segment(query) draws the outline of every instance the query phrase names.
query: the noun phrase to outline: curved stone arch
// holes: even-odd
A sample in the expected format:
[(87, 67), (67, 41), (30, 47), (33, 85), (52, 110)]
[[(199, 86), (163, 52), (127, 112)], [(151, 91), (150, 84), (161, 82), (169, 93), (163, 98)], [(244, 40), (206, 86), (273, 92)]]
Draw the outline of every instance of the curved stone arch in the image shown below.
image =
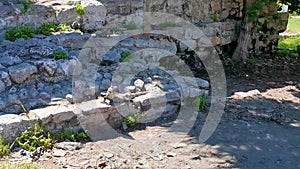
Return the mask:
[[(89, 57), (81, 55), (79, 57), (80, 64), (76, 66), (76, 70), (80, 70), (83, 72), (79, 76), (75, 76), (73, 80), (73, 87), (76, 93), (76, 85), (86, 85), (89, 89), (89, 83), (93, 84), (97, 70), (97, 66), (96, 62), (93, 62), (93, 58), (101, 59), (103, 55), (119, 42), (129, 37), (141, 34), (160, 34), (172, 37), (186, 44), (190, 49), (194, 50), (204, 65), (208, 73), (210, 80), (211, 93), (212, 97), (208, 116), (203, 127), (199, 137), (199, 141), (202, 142), (206, 141), (213, 133), (221, 119), (224, 109), (226, 97), (226, 84), (225, 75), (222, 63), (217, 55), (217, 53), (214, 49), (211, 40), (207, 38), (201, 30), (193, 24), (177, 16), (160, 13), (155, 13), (143, 12), (144, 29), (140, 29), (131, 31), (125, 31), (123, 35), (120, 36), (100, 38), (96, 37), (92, 38), (85, 44), (84, 49), (90, 49), (90, 51), (94, 51), (94, 53), (89, 52)], [(179, 116), (186, 126), (180, 126), (174, 125), (169, 129), (172, 131), (179, 131), (188, 133), (195, 121), (195, 118), (190, 121), (190, 114), (186, 113), (179, 113), (183, 116)], [(162, 19), (167, 21), (171, 20), (182, 27), (173, 27), (162, 30), (152, 30), (150, 23), (159, 23)], [(190, 112), (189, 105), (187, 105), (185, 111)], [(82, 84), (77, 82), (78, 80), (88, 82)], [(115, 130), (111, 128), (111, 133), (115, 133)], [(135, 17), (133, 13), (133, 18)]]

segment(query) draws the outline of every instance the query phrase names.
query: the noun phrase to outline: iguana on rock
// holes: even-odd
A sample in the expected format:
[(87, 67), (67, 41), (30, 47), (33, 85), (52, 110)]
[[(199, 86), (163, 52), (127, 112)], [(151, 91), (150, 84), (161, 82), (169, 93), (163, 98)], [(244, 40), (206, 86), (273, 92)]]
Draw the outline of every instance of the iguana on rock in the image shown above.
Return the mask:
[(121, 103), (119, 102), (129, 101), (135, 98), (136, 97), (147, 94), (149, 92), (145, 92), (129, 93), (119, 93), (119, 91), (117, 87), (118, 86), (112, 86), (110, 87), (109, 87), (105, 96), (104, 97), (104, 101), (102, 102), (106, 102), (107, 99), (108, 101), (109, 99), (110, 103), (114, 102)]

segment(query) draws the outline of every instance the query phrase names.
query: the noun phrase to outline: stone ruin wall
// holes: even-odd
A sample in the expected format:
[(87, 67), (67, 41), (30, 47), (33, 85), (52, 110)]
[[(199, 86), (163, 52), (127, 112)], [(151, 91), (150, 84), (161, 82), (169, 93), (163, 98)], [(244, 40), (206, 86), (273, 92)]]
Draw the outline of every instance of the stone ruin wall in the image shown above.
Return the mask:
[[(47, 1), (39, 2), (31, 6), (32, 9), (25, 14), (20, 13), (22, 6), (12, 1), (1, 1), (0, 8), (4, 12), (0, 14), (0, 30), (2, 38), (1, 48), (0, 71), (0, 90), (1, 94), (0, 105), (0, 112), (4, 113), (17, 113), (22, 111), (17, 100), (23, 100), (28, 109), (36, 108), (48, 105), (52, 97), (65, 98), (66, 94), (72, 93), (72, 78), (78, 57), (82, 51), (83, 47), (87, 40), (91, 38), (91, 34), (85, 34), (82, 36), (78, 34), (68, 34), (52, 35), (48, 37), (41, 35), (35, 35), (33, 39), (25, 40), (21, 39), (13, 42), (3, 40), (3, 36), (6, 29), (11, 26), (26, 25), (37, 27), (44, 23), (57, 22), (71, 24), (78, 22), (78, 15), (75, 10), (73, 1)], [(139, 11), (164, 12), (179, 16), (190, 22), (194, 23), (202, 31), (209, 41), (207, 48), (214, 47), (217, 51), (219, 55), (226, 55), (238, 37), (238, 32), (242, 17), (243, 1), (226, 1), (208, 0), (204, 1), (186, 0), (172, 0), (168, 1), (158, 0), (141, 1), (137, 0), (132, 0), (126, 1), (104, 0), (100, 2), (96, 1), (84, 1), (85, 7), (87, 12), (83, 17), (85, 30), (95, 32), (101, 35), (105, 32), (109, 31), (120, 23), (125, 24), (133, 20), (139, 23), (139, 18), (132, 18), (128, 15)], [(174, 54), (178, 54), (186, 49), (185, 45), (177, 41), (170, 41), (165, 38), (158, 38), (160, 42), (147, 39), (141, 40), (135, 37), (130, 37), (116, 47), (104, 56), (104, 62), (109, 62), (109, 65), (98, 72), (96, 79), (98, 86), (91, 86), (84, 84), (80, 84), (79, 90), (86, 90), (87, 87), (92, 91), (102, 92), (106, 90), (111, 84), (113, 74), (114, 66), (120, 58), (120, 53), (125, 50), (137, 51), (149, 47), (166, 48)], [(278, 11), (270, 11), (269, 8), (264, 8), (263, 15), (260, 19), (265, 22), (264, 30), (257, 33), (253, 33), (253, 45), (251, 53), (256, 53), (262, 51), (268, 51), (276, 45), (278, 38), (278, 32), (283, 31), (286, 25), (287, 19), (278, 14), (280, 17), (274, 17)], [(184, 36), (189, 45), (195, 48), (203, 46), (200, 36), (195, 38), (190, 34), (189, 30), (185, 30)], [(66, 60), (61, 60), (55, 61), (50, 58), (51, 53), (57, 49), (66, 51), (70, 57)], [(124, 30), (123, 35), (130, 35), (130, 31)], [(110, 23), (117, 23), (117, 25), (110, 26)]]

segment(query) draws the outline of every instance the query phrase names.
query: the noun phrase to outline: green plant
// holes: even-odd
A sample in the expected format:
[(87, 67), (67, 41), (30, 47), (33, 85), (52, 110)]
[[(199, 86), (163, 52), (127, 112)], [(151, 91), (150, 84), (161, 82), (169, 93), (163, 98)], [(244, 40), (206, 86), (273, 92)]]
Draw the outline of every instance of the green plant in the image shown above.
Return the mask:
[(52, 59), (53, 58), (56, 60), (62, 59), (66, 59), (68, 57), (66, 52), (64, 51), (53, 51), (52, 55)]
[(54, 132), (50, 132), (51, 138), (54, 140), (61, 141), (65, 141), (67, 140), (75, 142), (80, 141), (81, 141), (85, 140), (89, 138), (88, 134), (83, 130), (79, 130), (75, 132), (73, 132), (69, 130), (65, 130), (65, 131)]
[(205, 94), (202, 94), (199, 98), (198, 96), (199, 110), (203, 112), (206, 111), (208, 104)]
[(126, 51), (122, 51), (121, 54), (120, 62), (124, 62), (128, 60), (134, 56), (134, 53)]
[(295, 11), (293, 11), (292, 14), (292, 16), (298, 16), (298, 13)]
[(33, 128), (30, 128), (24, 131), (21, 135), (21, 136), (16, 138), (16, 142), (24, 149), (28, 151), (34, 151), (38, 147), (44, 146), (47, 149), (52, 148), (53, 146), (52, 140), (49, 132), (45, 132), (40, 126), (38, 122), (36, 122)]
[(253, 65), (257, 63), (257, 59), (254, 57), (250, 57), (248, 61), (249, 61), (249, 63)]
[(5, 33), (5, 39), (7, 40), (14, 41), (21, 38), (27, 39), (32, 37), (33, 36), (35, 31), (34, 30), (33, 28), (26, 26), (20, 26), (14, 29), (15, 28), (8, 28), (8, 29)]
[(146, 115), (146, 113), (136, 113), (138, 114), (133, 114), (126, 117), (124, 121), (127, 126), (129, 127), (133, 127), (139, 123), (140, 123), (140, 119)]
[(253, 23), (255, 25), (262, 26), (260, 25), (264, 24), (259, 21), (260, 11), (262, 11), (263, 7), (264, 6), (269, 3), (271, 2), (268, 2), (272, 0), (257, 0), (253, 5), (248, 8), (246, 12), (248, 16), (249, 21)]
[(23, 7), (22, 11), (21, 9), (22, 14), (24, 14), (28, 12), (30, 7), (32, 3), (33, 2), (29, 1), (28, 2), (24, 0), (19, 0), (17, 3), (22, 5)]
[(278, 48), (282, 49), (297, 50), (297, 47), (300, 43), (300, 35), (298, 36), (293, 36), (280, 38), (278, 42)]
[(50, 35), (52, 35), (50, 34), (57, 31), (57, 28), (59, 24), (55, 23), (44, 23), (43, 25), (38, 28), (37, 27), (36, 33), (41, 34), (48, 35), (46, 36)]
[(69, 25), (63, 24), (59, 24), (57, 27), (57, 31), (73, 31), (72, 27)]
[(43, 25), (38, 28), (37, 27), (36, 33), (41, 34), (43, 34), (48, 36), (52, 34), (54, 32), (67, 31), (71, 31), (73, 30), (70, 25), (63, 24), (51, 23), (44, 23)]
[(132, 21), (130, 22), (125, 25), (124, 24), (124, 28), (126, 28), (128, 30), (132, 30), (137, 29), (137, 26), (135, 22)]
[(84, 15), (86, 11), (85, 12), (85, 8), (80, 4), (79, 3), (75, 4), (77, 14), (81, 15), (80, 16)]
[(48, 167), (44, 166), (40, 164), (32, 163), (24, 163), (10, 164), (7, 162), (3, 163), (0, 163), (0, 169), (58, 169), (58, 167), (52, 167), (54, 166)]
[(0, 157), (4, 157), (3, 156), (8, 154), (10, 151), (10, 146), (4, 138), (0, 136)]
[(216, 13), (213, 17), (213, 21), (216, 22), (219, 20), (219, 17)]
[(173, 27), (177, 26), (177, 24), (172, 22), (163, 22), (165, 23), (161, 23), (158, 25), (162, 28)]

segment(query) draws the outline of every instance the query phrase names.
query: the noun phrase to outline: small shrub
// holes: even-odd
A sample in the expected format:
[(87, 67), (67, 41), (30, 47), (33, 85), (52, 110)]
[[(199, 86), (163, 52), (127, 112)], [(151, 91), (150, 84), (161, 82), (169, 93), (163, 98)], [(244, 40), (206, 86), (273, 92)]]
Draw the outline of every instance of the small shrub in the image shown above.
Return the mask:
[(52, 59), (53, 58), (56, 60), (62, 59), (66, 59), (68, 57), (66, 52), (64, 51), (53, 51), (52, 55)]
[(52, 34), (54, 32), (67, 31), (71, 31), (73, 30), (70, 25), (63, 24), (51, 23), (44, 23), (41, 27), (37, 28), (36, 33), (41, 34), (47, 35), (48, 36)]
[(61, 141), (65, 141), (67, 140), (75, 142), (81, 141), (85, 140), (89, 138), (88, 134), (83, 130), (79, 130), (75, 132), (73, 132), (69, 130), (65, 130), (65, 131), (54, 132), (50, 132), (51, 138), (54, 140)]
[(34, 35), (35, 31), (31, 27), (25, 26), (20, 26), (14, 29), (15, 28), (8, 28), (8, 29), (5, 34), (5, 39), (7, 40), (14, 41), (21, 38), (27, 39), (32, 37)]
[(73, 31), (72, 27), (69, 25), (63, 24), (59, 24), (57, 28), (57, 31)]
[(127, 23), (129, 24), (124, 25), (124, 29), (125, 28), (128, 30), (132, 30), (137, 29), (137, 27), (136, 23), (132, 22)]
[(139, 123), (140, 123), (140, 119), (146, 115), (145, 113), (140, 113), (142, 114), (134, 114), (130, 115), (125, 118), (125, 124), (129, 127), (133, 127)]
[(4, 157), (3, 156), (8, 154), (10, 151), (10, 146), (5, 139), (0, 136), (0, 157)]
[(81, 16), (84, 15), (86, 11), (85, 12), (85, 8), (80, 4), (78, 3), (75, 5), (77, 14)]
[(52, 35), (50, 34), (57, 31), (57, 28), (59, 24), (53, 23), (44, 23), (43, 25), (38, 28), (37, 27), (36, 33), (41, 34), (48, 35), (46, 36)]
[(162, 28), (173, 27), (177, 26), (177, 24), (172, 22), (163, 22), (165, 23), (161, 23), (158, 25)]
[(120, 62), (124, 62), (133, 57), (135, 55), (132, 53), (127, 51), (123, 51), (122, 53), (121, 51), (121, 55)]
[(32, 151), (36, 150), (36, 148), (43, 146), (47, 149), (52, 148), (53, 146), (52, 140), (49, 132), (46, 132), (40, 127), (38, 122), (36, 122), (33, 128), (30, 128), (24, 131), (21, 135), (21, 136), (16, 138), (16, 142), (24, 149), (28, 151)]

